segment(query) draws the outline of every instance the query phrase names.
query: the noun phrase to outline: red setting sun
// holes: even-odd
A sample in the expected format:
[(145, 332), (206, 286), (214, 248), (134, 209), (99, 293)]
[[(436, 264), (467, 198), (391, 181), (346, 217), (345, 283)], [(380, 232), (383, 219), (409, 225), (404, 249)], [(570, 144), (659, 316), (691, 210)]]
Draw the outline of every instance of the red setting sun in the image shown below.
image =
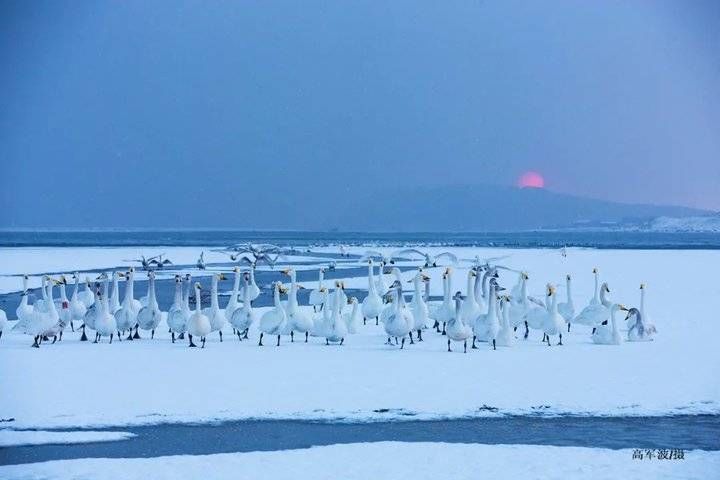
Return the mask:
[(543, 177), (540, 173), (533, 171), (527, 171), (520, 176), (517, 181), (517, 186), (521, 188), (543, 188), (545, 185), (545, 181)]

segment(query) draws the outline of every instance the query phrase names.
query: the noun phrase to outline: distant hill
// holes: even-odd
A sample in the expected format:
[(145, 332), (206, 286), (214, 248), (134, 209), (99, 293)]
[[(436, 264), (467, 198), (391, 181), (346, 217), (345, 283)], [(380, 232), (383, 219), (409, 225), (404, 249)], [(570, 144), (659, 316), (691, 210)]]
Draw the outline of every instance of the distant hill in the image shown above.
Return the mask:
[(325, 228), (337, 228), (341, 230), (376, 231), (510, 231), (587, 226), (602, 224), (634, 224), (649, 221), (657, 217), (682, 217), (704, 215), (710, 212), (686, 207), (628, 204), (586, 198), (558, 193), (543, 189), (485, 186), (479, 187), (455, 186), (453, 187), (413, 188), (400, 187), (394, 190), (374, 193), (324, 205), (324, 210), (316, 219), (324, 218)]

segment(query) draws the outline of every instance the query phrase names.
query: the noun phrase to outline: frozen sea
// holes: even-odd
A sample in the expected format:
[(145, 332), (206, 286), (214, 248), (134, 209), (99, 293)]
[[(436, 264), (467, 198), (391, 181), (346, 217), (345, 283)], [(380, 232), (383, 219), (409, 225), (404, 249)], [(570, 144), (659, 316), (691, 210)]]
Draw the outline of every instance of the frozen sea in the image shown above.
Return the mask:
[[(78, 341), (78, 335), (67, 331), (62, 342), (30, 350), (31, 339), (14, 331), (0, 338), (0, 478), (196, 478), (211, 471), (216, 478), (255, 478), (263, 472), (273, 478), (436, 478), (440, 476), (475, 479), (479, 466), (501, 478), (532, 476), (538, 478), (709, 478), (720, 473), (720, 365), (715, 326), (720, 308), (720, 290), (713, 271), (720, 265), (720, 235), (575, 232), (550, 232), (511, 234), (387, 234), (200, 232), (113, 232), (0, 232), (0, 305), (13, 321), (23, 272), (30, 274), (35, 299), (41, 274), (79, 271), (88, 276), (129, 265), (123, 260), (163, 252), (175, 263), (159, 274), (159, 304), (165, 311), (172, 301), (171, 280), (175, 273), (191, 272), (206, 286), (212, 271), (228, 271), (233, 264), (211, 249), (237, 242), (275, 243), (296, 248), (283, 264), (294, 266), (304, 287), (317, 288), (317, 267), (335, 261), (338, 267), (326, 277), (344, 280), (350, 294), (363, 298), (367, 287), (366, 267), (357, 260), (370, 245), (387, 253), (405, 244), (440, 252), (449, 249), (462, 258), (507, 256), (502, 263), (530, 273), (530, 293), (539, 294), (546, 282), (562, 283), (565, 273), (573, 274), (575, 307), (582, 308), (592, 295), (592, 267), (598, 267), (614, 301), (636, 306), (640, 282), (648, 284), (648, 308), (659, 332), (654, 342), (606, 346), (591, 343), (588, 328), (574, 327), (561, 348), (544, 346), (535, 332), (511, 348), (446, 352), (445, 338), (428, 331), (425, 341), (402, 350), (384, 344), (383, 327), (368, 323), (342, 347), (326, 347), (320, 339), (259, 348), (254, 329), (248, 341), (239, 342), (228, 331), (224, 343), (212, 336), (203, 352), (170, 342), (165, 328), (152, 340), (95, 345)], [(281, 277), (277, 268), (260, 267), (256, 278), (263, 291), (255, 306), (262, 311), (271, 302), (268, 285)], [(683, 460), (632, 459), (635, 449), (683, 449)], [(453, 289), (464, 291), (469, 262), (454, 268)], [(441, 298), (440, 268), (430, 270), (432, 299)], [(202, 273), (193, 268), (200, 251), (205, 251), (208, 269)], [(407, 280), (418, 262), (402, 261), (397, 263)], [(513, 286), (516, 274), (501, 272), (501, 284)], [(232, 285), (231, 280), (220, 283), (222, 306)], [(146, 294), (142, 273), (136, 285), (136, 297)], [(351, 257), (339, 258), (338, 245), (346, 245)], [(300, 303), (307, 304), (307, 290), (301, 292)], [(565, 258), (557, 249), (567, 245)]]

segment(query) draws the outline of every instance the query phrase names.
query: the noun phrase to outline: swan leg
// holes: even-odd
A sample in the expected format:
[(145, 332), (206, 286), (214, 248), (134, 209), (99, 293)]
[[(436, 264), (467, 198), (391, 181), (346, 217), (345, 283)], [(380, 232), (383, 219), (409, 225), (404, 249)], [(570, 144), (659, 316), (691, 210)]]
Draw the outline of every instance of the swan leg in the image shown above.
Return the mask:
[(402, 337), (402, 340), (400, 349), (402, 350), (404, 347), (405, 341), (405, 337)]
[(527, 339), (529, 334), (529, 329), (527, 321), (524, 322), (525, 326), (525, 330), (524, 339)]
[(217, 331), (219, 332), (220, 342), (224, 341), (223, 340), (223, 335), (221, 330)]
[(390, 337), (388, 337), (388, 340), (384, 343), (387, 345), (392, 345), (392, 342)]
[(94, 342), (93, 340), (93, 343), (97, 344), (98, 343), (99, 335), (96, 331)]
[(133, 335), (133, 339), (140, 339), (141, 337), (139, 335), (138, 331), (139, 325), (136, 325), (135, 328), (135, 334)]
[(201, 348), (203, 348), (204, 350), (206, 339), (203, 335), (203, 337), (201, 337), (201, 341), (202, 343)]
[(169, 328), (168, 331), (168, 333), (172, 333), (172, 329)]
[(550, 338), (548, 334), (547, 339), (547, 345), (550, 346), (551, 346), (550, 342)]
[(562, 333), (560, 333), (559, 336), (559, 343), (557, 345), (561, 346), (563, 345), (562, 340)]
[(74, 334), (74, 324), (72, 320), (70, 322), (71, 330)]
[(37, 335), (36, 337), (35, 335), (33, 344), (30, 346), (34, 348), (39, 348), (38, 337)]
[(367, 318), (363, 316), (363, 325), (366, 325), (366, 322)]
[(248, 339), (248, 335), (249, 329), (250, 328), (245, 329), (244, 335), (243, 337), (244, 339)]
[(51, 344), (55, 344), (57, 340), (57, 336), (53, 336), (53, 340)]
[[(58, 341), (62, 341), (63, 331), (62, 329), (59, 334), (59, 336)], [(2, 333), (0, 330), (0, 338)]]
[(85, 330), (85, 326), (83, 323), (82, 328), (82, 334), (80, 340), (81, 341), (88, 341), (88, 336), (87, 338)]
[(154, 339), (154, 329), (152, 329), (151, 332), (151, 339)]
[(545, 342), (545, 341), (547, 334), (545, 333), (543, 333), (543, 337), (541, 341), (541, 342)]
[(443, 322), (443, 324), (442, 335), (446, 335), (446, 322)]
[(171, 338), (173, 345), (175, 342), (175, 333), (173, 332), (171, 332)]
[(596, 330), (596, 329), (597, 328), (593, 327), (591, 334), (595, 334)]
[(344, 338), (345, 337), (341, 338), (340, 345), (342, 346), (344, 342)]
[(447, 340), (448, 350), (446, 351), (451, 352), (451, 343), (450, 339)]
[(133, 337), (132, 333), (132, 329), (131, 327), (128, 333), (128, 338), (127, 336), (126, 340), (130, 340), (130, 341), (134, 340)]
[(412, 331), (409, 332), (410, 344), (414, 344), (412, 333)]
[(467, 353), (467, 340), (464, 340), (464, 353)]
[(326, 337), (326, 346), (329, 345), (329, 341)]
[(308, 343), (308, 339), (309, 333), (307, 330), (305, 333), (305, 343)]
[(291, 330), (290, 337), (291, 335), (291, 343), (294, 343), (294, 331)]
[(435, 320), (432, 328), (434, 328), (436, 329), (436, 333), (440, 333), (439, 324), (440, 323), (436, 320)]
[(421, 329), (418, 329), (417, 332), (418, 342), (422, 342), (423, 341), (421, 331)]
[(234, 334), (236, 334), (238, 338), (239, 341), (242, 341), (242, 335), (240, 331), (238, 330), (233, 329)]
[(379, 316), (376, 316), (376, 326), (379, 325)]
[(472, 345), (471, 347), (472, 349), (476, 349), (478, 348), (475, 343), (476, 341), (476, 337), (477, 336), (473, 335)]
[(496, 350), (496, 341), (497, 340), (493, 339), (493, 350)]
[(0, 339), (1, 339), (3, 331), (1, 329), (0, 332)]
[(262, 331), (260, 334), (258, 346), (263, 346), (262, 341), (264, 333), (263, 335)]
[(188, 334), (189, 344), (188, 346), (191, 347), (195, 347), (197, 346), (193, 343), (192, 336), (193, 335)]
[(280, 341), (281, 335), (277, 335), (277, 342), (276, 346), (280, 347), (278, 346), (280, 346)]
[(121, 333), (118, 329), (117, 334), (118, 341), (122, 341)]
[(111, 333), (110, 336), (110, 340), (109, 344), (112, 344), (114, 335), (114, 333)]
[(396, 337), (394, 338), (395, 342), (395, 345), (398, 345), (398, 338)]
[(571, 328), (571, 324), (569, 323), (568, 322), (567, 331), (569, 333)]
[(183, 340), (184, 340), (185, 336), (185, 332), (183, 332), (179, 334), (178, 339)]

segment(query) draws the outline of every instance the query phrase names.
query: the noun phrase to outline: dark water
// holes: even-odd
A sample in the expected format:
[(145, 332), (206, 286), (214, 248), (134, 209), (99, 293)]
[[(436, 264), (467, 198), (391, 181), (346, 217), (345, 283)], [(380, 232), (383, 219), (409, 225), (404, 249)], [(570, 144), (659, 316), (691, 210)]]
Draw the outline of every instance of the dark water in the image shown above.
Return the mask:
[(567, 246), (606, 248), (648, 248), (655, 249), (678, 248), (720, 249), (720, 233), (665, 233), (643, 232), (553, 232), (549, 231), (504, 233), (481, 232), (477, 233), (426, 233), (306, 232), (187, 231), (148, 231), (132, 230), (132, 231), (38, 232), (0, 231), (0, 246), (224, 246), (242, 242), (273, 243), (284, 246), (324, 245), (333, 244), (361, 245), (372, 244), (395, 245), (409, 245), (485, 246), (526, 248), (537, 247), (557, 248)]
[(0, 465), (36, 462), (51, 460), (93, 457), (116, 458), (151, 457), (182, 454), (189, 455), (257, 451), (271, 451), (343, 443), (389, 441), (500, 444), (527, 444), (565, 446), (598, 447), (614, 449), (631, 448), (668, 448), (720, 450), (720, 415), (692, 415), (663, 417), (541, 417), (523, 416), (453, 420), (362, 423), (340, 423), (272, 420), (231, 422), (216, 424), (175, 424), (109, 429), (134, 432), (138, 436), (128, 440), (69, 445), (47, 445), (0, 448)]

